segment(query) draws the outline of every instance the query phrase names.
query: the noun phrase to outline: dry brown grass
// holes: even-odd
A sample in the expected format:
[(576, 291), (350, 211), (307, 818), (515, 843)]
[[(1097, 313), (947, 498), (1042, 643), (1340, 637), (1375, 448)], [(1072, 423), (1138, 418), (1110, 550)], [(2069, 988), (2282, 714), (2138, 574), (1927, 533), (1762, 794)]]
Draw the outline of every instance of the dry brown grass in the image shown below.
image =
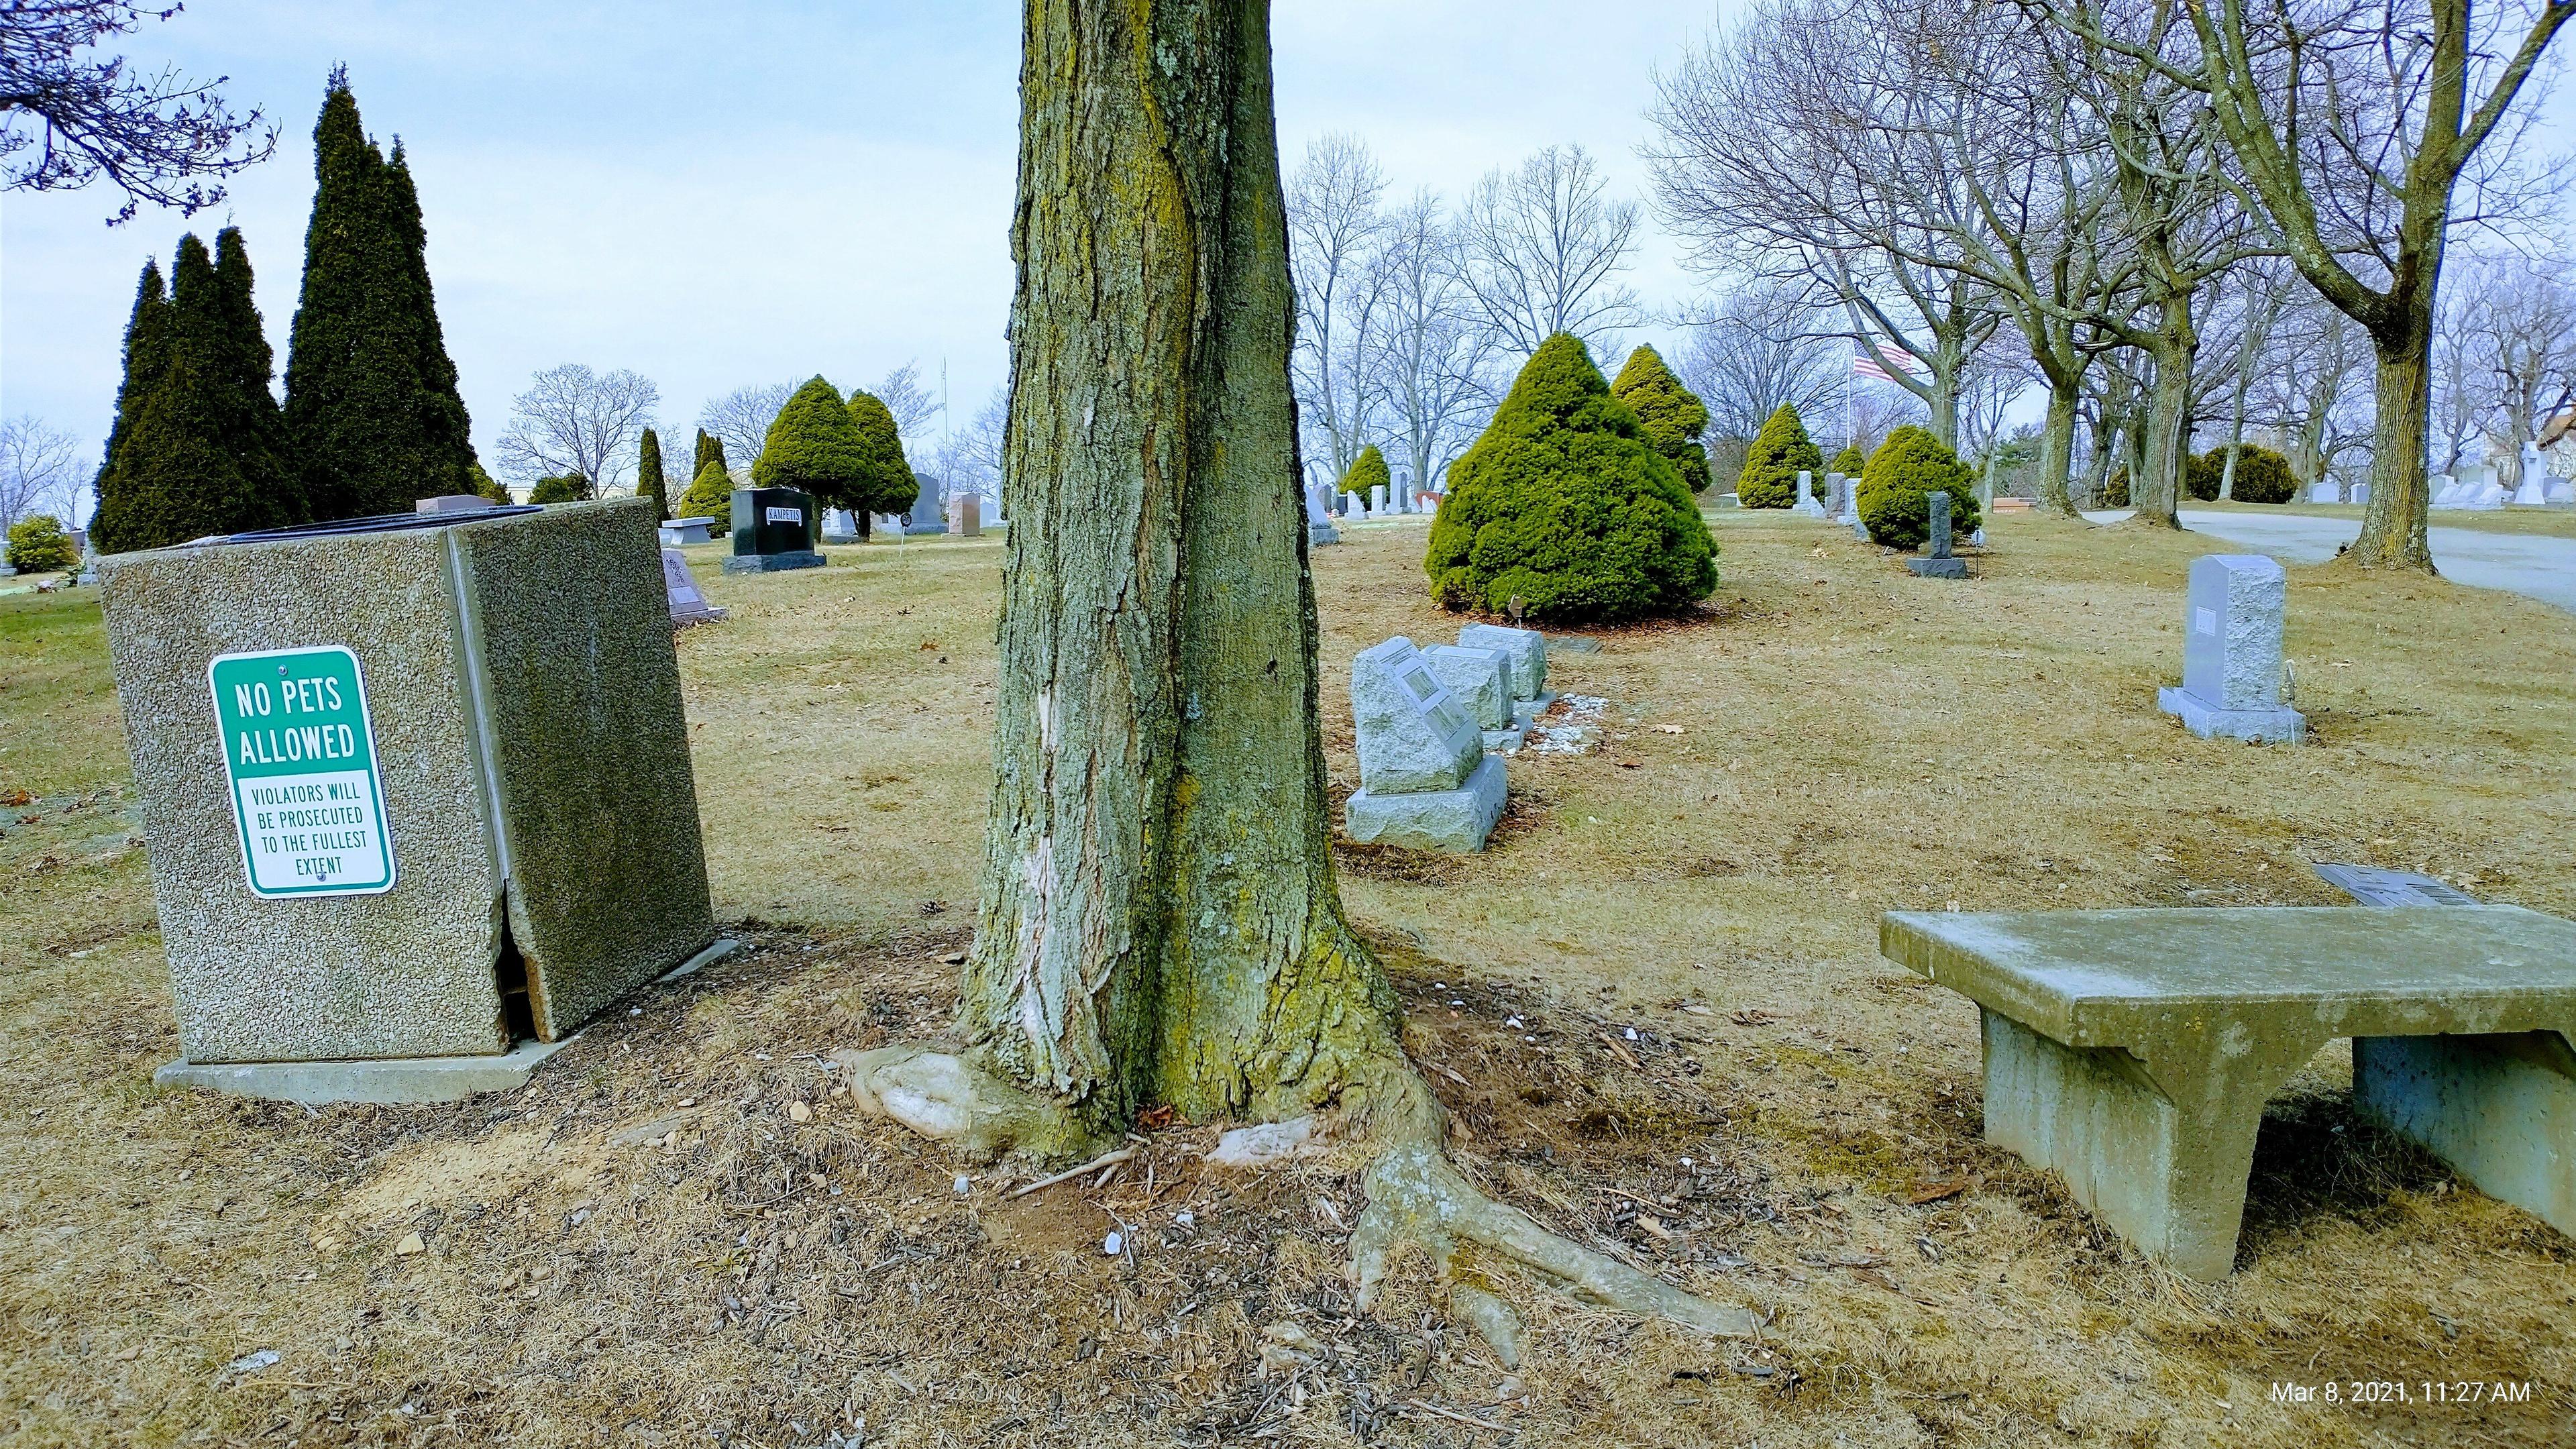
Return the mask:
[[(39, 797), (0, 821), (0, 1433), (14, 1443), (817, 1443), (864, 1413), (871, 1444), (1193, 1443), (2123, 1445), (2566, 1442), (2576, 1383), (2569, 1242), (2353, 1119), (2337, 1051), (2322, 1056), (2266, 1121), (2238, 1274), (2203, 1286), (2158, 1273), (2027, 1167), (1979, 1142), (1975, 1011), (1877, 959), (1871, 922), (1886, 907), (2324, 902), (2312, 859), (2428, 866), (2489, 897), (2573, 909), (2576, 619), (2508, 595), (2294, 568), (2290, 646), (2317, 741), (2297, 751), (2199, 743), (2153, 713), (2152, 687), (2178, 672), (2182, 567), (2211, 542), (2006, 518), (1976, 581), (1943, 587), (1817, 525), (1723, 515), (1724, 590), (1699, 620), (1604, 635), (1602, 653), (1555, 657), (1556, 683), (1612, 702), (1600, 754), (1514, 762), (1515, 820), (1491, 852), (1466, 861), (1344, 851), (1344, 895), (1399, 972), (1413, 1049), (1460, 1124), (1453, 1148), (1480, 1183), (1567, 1231), (1776, 1314), (1762, 1345), (1716, 1345), (1584, 1310), (1502, 1276), (1533, 1328), (1518, 1398), (1419, 1271), (1374, 1319), (1354, 1319), (1338, 1269), (1360, 1163), (1334, 1158), (1248, 1182), (1200, 1175), (1207, 1124), (1155, 1133), (1152, 1175), (1008, 1200), (905, 1135), (837, 1105), (816, 1054), (923, 1033), (943, 1019), (977, 872), (993, 677), (994, 543), (872, 544), (847, 568), (706, 583), (734, 621), (681, 636), (719, 914), (752, 921), (758, 949), (598, 1023), (520, 1095), (447, 1107), (304, 1110), (153, 1089), (175, 1038), (92, 605), (0, 601), (0, 787)], [(1418, 527), (1389, 525), (1318, 554), (1332, 769), (1353, 784), (1341, 670), (1364, 644), (1455, 627), (1421, 599)], [(2528, 1406), (2294, 1409), (2266, 1401), (2272, 1381), (2531, 1381)], [(1296, 1322), (1320, 1353), (1262, 1378), (1263, 1329)], [(223, 1365), (265, 1347), (283, 1361), (245, 1376)], [(1099, 1251), (1123, 1219), (1132, 1253)]]

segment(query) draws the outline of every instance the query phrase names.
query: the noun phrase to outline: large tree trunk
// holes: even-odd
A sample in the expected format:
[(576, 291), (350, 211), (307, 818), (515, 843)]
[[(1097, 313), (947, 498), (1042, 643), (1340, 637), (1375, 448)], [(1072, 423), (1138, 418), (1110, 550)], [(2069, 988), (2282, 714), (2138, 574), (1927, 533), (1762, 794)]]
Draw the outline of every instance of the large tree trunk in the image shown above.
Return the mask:
[(1317, 704), (1316, 621), (1306, 557), (1289, 360), (1292, 307), (1273, 123), (1266, 0), (1029, 0), (1024, 64), (1011, 412), (1003, 482), (1011, 528), (1000, 640), (1002, 688), (977, 940), (966, 971), (960, 1030), (990, 1064), (1104, 1129), (1158, 1099), (1193, 1117), (1282, 1115), (1331, 1094), (1350, 1063), (1391, 1053), (1392, 996), (1375, 961), (1345, 927), (1331, 870)]
[(2183, 463), (2188, 447), (2192, 371), (2198, 344), (2188, 293), (2168, 292), (2159, 304), (2159, 326), (2153, 344), (2155, 371), (2140, 437), (2143, 446), (2140, 467), (2132, 476), (2131, 499), (2136, 511), (2134, 522), (2179, 529), (2178, 508), (2182, 492)]
[(2040, 495), (2044, 509), (2068, 518), (2080, 518), (2070, 487), (2080, 385), (2071, 380), (2052, 383), (2043, 433), (2039, 477)]
[(2429, 487), (2425, 456), (2430, 404), (2429, 314), (2417, 339), (2400, 339), (2396, 346), (2377, 344), (2377, 389), (2370, 496), (2361, 533), (2346, 557), (2363, 567), (2400, 567), (2434, 571), (2428, 540)]

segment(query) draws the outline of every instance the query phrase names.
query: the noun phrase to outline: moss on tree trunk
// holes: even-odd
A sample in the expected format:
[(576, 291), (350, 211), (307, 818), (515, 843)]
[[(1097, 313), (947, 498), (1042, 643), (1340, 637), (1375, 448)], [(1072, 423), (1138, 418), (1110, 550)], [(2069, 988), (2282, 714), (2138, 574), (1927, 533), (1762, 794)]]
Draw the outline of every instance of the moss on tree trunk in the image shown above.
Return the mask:
[(1263, 0), (1029, 0), (1024, 60), (1011, 418), (1003, 472), (1009, 530), (996, 761), (976, 945), (967, 967), (960, 1030), (990, 1063), (1103, 1129), (1153, 1100), (1191, 1116), (1278, 1115), (1330, 1096), (1355, 1063), (1392, 1052), (1393, 999), (1377, 963), (1346, 927), (1331, 873), (1317, 699), (1316, 633), (1288, 364), (1292, 317)]

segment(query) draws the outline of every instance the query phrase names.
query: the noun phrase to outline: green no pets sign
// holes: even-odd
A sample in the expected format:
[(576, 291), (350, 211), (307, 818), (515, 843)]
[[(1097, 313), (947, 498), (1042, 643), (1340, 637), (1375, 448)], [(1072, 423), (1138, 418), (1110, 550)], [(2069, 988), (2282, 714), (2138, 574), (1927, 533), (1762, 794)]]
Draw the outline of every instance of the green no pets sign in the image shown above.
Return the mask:
[(395, 873), (368, 708), (358, 661), (346, 647), (331, 646), (222, 655), (209, 662), (208, 673), (236, 815), (246, 875), (252, 892), (264, 897), (380, 893), (393, 887)]

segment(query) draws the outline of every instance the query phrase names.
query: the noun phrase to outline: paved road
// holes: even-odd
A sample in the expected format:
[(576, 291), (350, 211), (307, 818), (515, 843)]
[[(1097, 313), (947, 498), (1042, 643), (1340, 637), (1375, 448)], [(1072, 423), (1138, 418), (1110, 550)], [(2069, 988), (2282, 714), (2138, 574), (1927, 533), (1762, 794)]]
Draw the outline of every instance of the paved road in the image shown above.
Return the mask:
[[(2519, 593), (2576, 613), (2576, 539), (2539, 535), (2517, 535), (2434, 525), (2428, 534), (2436, 565), (2445, 577), (2458, 583)], [(2359, 522), (2315, 515), (2269, 515), (2185, 509), (2178, 513), (2186, 528), (2259, 550), (2291, 563), (2318, 563), (2332, 559), (2340, 547), (2358, 538)], [(2104, 523), (2128, 516), (2123, 511), (2087, 514)]]

